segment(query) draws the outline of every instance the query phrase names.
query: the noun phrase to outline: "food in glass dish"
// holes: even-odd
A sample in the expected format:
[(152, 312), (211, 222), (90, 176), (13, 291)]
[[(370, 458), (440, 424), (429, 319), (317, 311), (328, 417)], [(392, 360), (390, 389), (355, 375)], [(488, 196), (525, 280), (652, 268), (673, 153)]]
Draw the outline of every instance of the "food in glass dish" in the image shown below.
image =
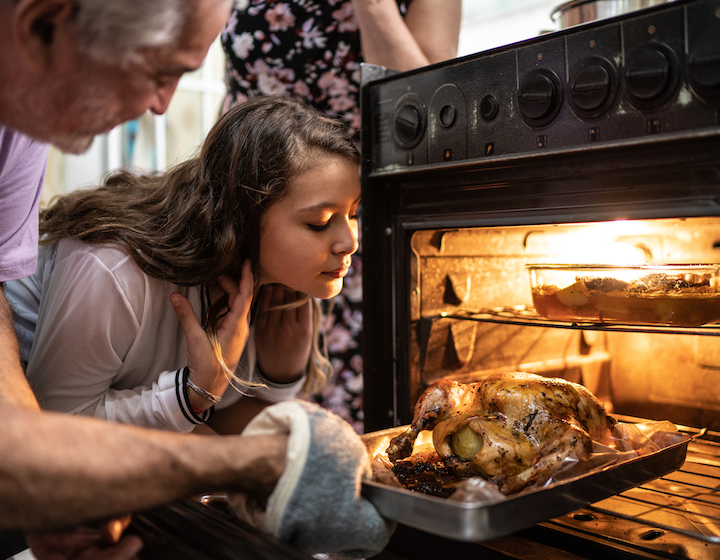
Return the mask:
[(720, 265), (643, 265), (622, 267), (605, 265), (548, 265), (527, 265), (530, 274), (533, 304), (538, 314), (549, 319), (560, 321), (659, 325), (692, 327), (720, 321)]

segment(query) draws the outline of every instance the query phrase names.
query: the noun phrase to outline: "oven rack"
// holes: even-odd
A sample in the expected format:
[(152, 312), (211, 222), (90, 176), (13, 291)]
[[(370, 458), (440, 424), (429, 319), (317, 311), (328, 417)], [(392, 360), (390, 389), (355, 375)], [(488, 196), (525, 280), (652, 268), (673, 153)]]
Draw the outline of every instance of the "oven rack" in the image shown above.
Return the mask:
[(521, 306), (486, 308), (475, 310), (462, 310), (455, 312), (443, 312), (433, 316), (423, 317), (421, 321), (431, 323), (439, 319), (450, 319), (490, 323), (556, 328), (561, 329), (619, 332), (673, 334), (711, 336), (720, 336), (720, 323), (707, 324), (700, 327), (681, 327), (654, 325), (624, 324), (611, 324), (587, 322), (564, 322), (547, 319), (541, 316), (530, 306)]
[[(678, 425), (678, 430), (692, 436), (685, 462), (679, 469), (653, 481), (554, 519), (539, 524), (540, 528), (605, 544), (609, 543), (614, 547), (643, 552), (643, 557), (654, 558), (653, 553), (663, 558), (691, 558), (695, 560), (715, 559), (720, 557), (720, 433)], [(637, 418), (618, 416), (621, 421), (643, 421)]]

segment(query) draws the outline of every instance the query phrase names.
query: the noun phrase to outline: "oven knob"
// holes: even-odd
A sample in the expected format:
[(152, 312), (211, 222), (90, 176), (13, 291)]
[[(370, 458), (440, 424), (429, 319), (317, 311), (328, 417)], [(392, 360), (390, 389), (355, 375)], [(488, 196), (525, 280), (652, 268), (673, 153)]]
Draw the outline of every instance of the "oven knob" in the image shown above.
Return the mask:
[(562, 86), (560, 80), (554, 72), (546, 69), (536, 69), (531, 72), (522, 80), (518, 92), (518, 105), (523, 121), (530, 126), (535, 127), (545, 126), (553, 120), (558, 114), (562, 104)]
[(490, 94), (484, 96), (480, 102), (480, 114), (483, 120), (488, 121), (492, 120), (497, 115), (499, 107), (498, 101), (494, 95)]
[(697, 38), (691, 46), (689, 52), (687, 62), (688, 79), (694, 91), (703, 99), (713, 102), (720, 102), (720, 44), (718, 38), (720, 31), (717, 27)]
[(453, 125), (456, 119), (456, 112), (455, 108), (451, 105), (444, 105), (440, 111), (439, 116), (439, 122), (444, 128), (448, 128)]
[(655, 109), (664, 103), (674, 94), (679, 81), (679, 75), (677, 59), (672, 50), (664, 44), (654, 43), (641, 46), (635, 49), (626, 59), (624, 76), (627, 95), (631, 103), (639, 109)]
[(425, 113), (420, 101), (413, 96), (400, 101), (395, 112), (393, 123), (395, 139), (396, 143), (402, 148), (406, 149), (410, 149), (414, 147), (418, 144), (424, 133), (425, 129)]
[(569, 81), (569, 101), (573, 110), (578, 117), (588, 119), (598, 118), (608, 111), (614, 101), (617, 90), (617, 74), (614, 67), (608, 60), (598, 57), (593, 57), (583, 61), (571, 71)]

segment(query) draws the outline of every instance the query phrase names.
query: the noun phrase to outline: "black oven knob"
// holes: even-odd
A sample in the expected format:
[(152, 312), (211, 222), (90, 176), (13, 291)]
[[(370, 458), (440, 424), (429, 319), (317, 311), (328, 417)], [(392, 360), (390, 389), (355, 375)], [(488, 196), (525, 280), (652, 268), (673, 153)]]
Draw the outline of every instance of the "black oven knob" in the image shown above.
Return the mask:
[(410, 149), (416, 146), (420, 141), (424, 133), (426, 120), (425, 116), (425, 112), (419, 100), (414, 96), (401, 99), (396, 109), (393, 121), (393, 125), (395, 141), (400, 148)]
[(633, 51), (626, 59), (624, 76), (626, 93), (631, 103), (639, 109), (654, 109), (666, 102), (675, 93), (679, 80), (679, 71), (677, 58), (671, 49), (664, 44), (653, 43), (640, 46)]
[(480, 114), (483, 120), (488, 121), (492, 120), (498, 114), (499, 106), (498, 100), (495, 96), (491, 94), (486, 94), (480, 102)]
[(707, 101), (720, 103), (720, 40), (720, 25), (715, 27), (697, 38), (690, 47), (687, 62), (687, 70), (689, 82), (696, 94)]
[(604, 58), (594, 57), (581, 61), (571, 72), (569, 78), (569, 102), (575, 114), (579, 117), (585, 119), (593, 119), (604, 115), (611, 107), (617, 92), (617, 73), (613, 64)]
[(522, 80), (518, 92), (518, 105), (523, 121), (531, 127), (541, 127), (550, 123), (558, 114), (562, 104), (563, 92), (561, 82), (555, 73), (546, 69), (536, 69), (531, 72)]
[(441, 125), (445, 128), (449, 128), (455, 123), (456, 117), (456, 112), (455, 108), (451, 105), (444, 105), (440, 111), (439, 116), (439, 121)]

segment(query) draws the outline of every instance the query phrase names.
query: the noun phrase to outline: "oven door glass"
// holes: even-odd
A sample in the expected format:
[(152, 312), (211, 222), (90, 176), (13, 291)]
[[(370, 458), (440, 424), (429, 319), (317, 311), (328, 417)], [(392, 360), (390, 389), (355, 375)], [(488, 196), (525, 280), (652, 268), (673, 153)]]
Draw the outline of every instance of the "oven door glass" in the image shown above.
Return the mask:
[(410, 376), (424, 386), (446, 376), (466, 383), (497, 371), (526, 371), (583, 383), (604, 402), (610, 411), (650, 418), (671, 418), (677, 422), (720, 429), (720, 396), (714, 389), (720, 373), (720, 300), (720, 218), (711, 217), (502, 227), (459, 228), (415, 231), (411, 237), (410, 324), (408, 359)]

